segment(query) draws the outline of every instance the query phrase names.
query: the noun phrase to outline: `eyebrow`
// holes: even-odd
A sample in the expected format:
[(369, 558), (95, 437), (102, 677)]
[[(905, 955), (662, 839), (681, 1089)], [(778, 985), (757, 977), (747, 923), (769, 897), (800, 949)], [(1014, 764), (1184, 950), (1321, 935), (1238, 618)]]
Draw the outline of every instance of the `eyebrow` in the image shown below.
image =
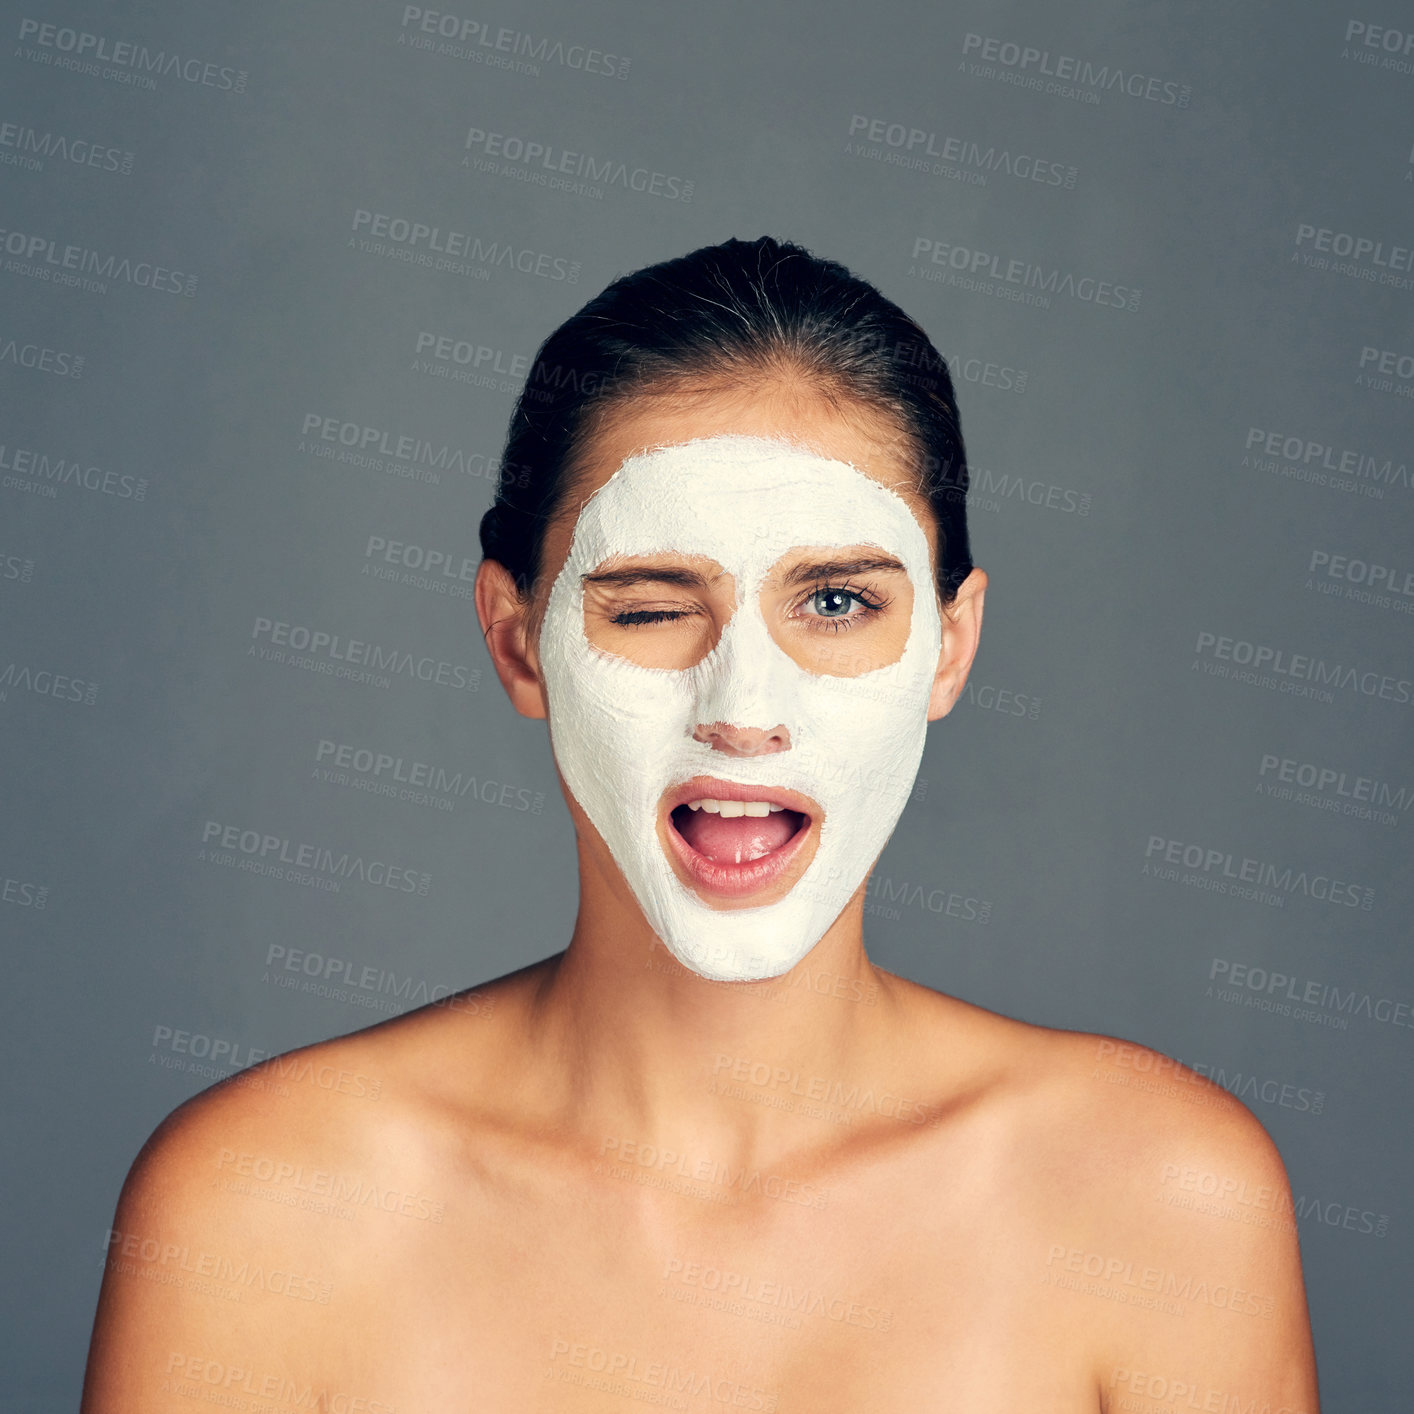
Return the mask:
[(881, 554), (844, 559), (803, 562), (792, 567), (783, 577), (783, 586), (790, 587), (823, 579), (838, 579), (870, 573), (891, 572), (904, 572), (905, 568), (901, 562), (891, 556)]
[(708, 582), (707, 578), (695, 570), (673, 567), (640, 567), (593, 572), (581, 576), (582, 583), (626, 587), (644, 583), (663, 583), (689, 588), (705, 588)]
[[(813, 560), (795, 565), (782, 577), (785, 588), (826, 579), (840, 579), (867, 573), (904, 572), (904, 565), (892, 556), (880, 554), (854, 557), (849, 559)], [(657, 567), (631, 567), (593, 572), (581, 576), (582, 584), (608, 585), (623, 588), (648, 583), (668, 584), (686, 588), (706, 588), (708, 578), (696, 570), (679, 567)]]

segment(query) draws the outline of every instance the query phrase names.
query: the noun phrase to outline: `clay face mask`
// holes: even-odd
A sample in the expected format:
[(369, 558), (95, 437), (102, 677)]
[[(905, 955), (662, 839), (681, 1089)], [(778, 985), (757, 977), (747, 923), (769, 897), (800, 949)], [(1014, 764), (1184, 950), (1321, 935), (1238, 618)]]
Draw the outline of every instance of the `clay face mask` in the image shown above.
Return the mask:
[[(924, 747), (927, 705), (942, 640), (929, 549), (922, 527), (899, 495), (853, 467), (778, 440), (732, 435), (656, 448), (628, 459), (581, 509), (566, 562), (552, 587), (539, 641), (553, 750), (566, 785), (606, 843), (654, 931), (683, 964), (710, 980), (743, 981), (778, 976), (796, 965), (823, 936), (865, 877), (891, 833), (911, 790)], [(762, 610), (762, 585), (783, 557), (801, 547), (873, 547), (903, 564), (913, 595), (903, 653), (882, 666), (850, 671), (843, 653), (820, 660), (833, 671), (808, 671), (774, 639)], [(704, 556), (732, 578), (735, 605), (711, 651), (684, 668), (647, 667), (592, 644), (586, 634), (584, 576), (624, 557)], [(735, 833), (752, 851), (798, 852), (807, 828), (818, 829), (818, 846), (808, 866), (783, 898), (757, 906), (722, 906), (724, 897), (684, 884), (668, 856), (701, 861), (704, 856), (659, 831), (674, 794), (684, 834), (718, 857)], [(714, 812), (710, 789), (673, 792), (699, 775), (741, 786), (740, 800), (769, 800), (771, 793), (795, 792), (811, 801), (808, 820), (787, 811)], [(784, 748), (748, 757), (713, 748), (711, 725), (777, 730)], [(687, 817), (689, 799), (709, 798), (698, 820)], [(848, 644), (854, 629), (827, 636), (832, 645)], [(779, 843), (795, 820), (801, 825), (794, 843)]]

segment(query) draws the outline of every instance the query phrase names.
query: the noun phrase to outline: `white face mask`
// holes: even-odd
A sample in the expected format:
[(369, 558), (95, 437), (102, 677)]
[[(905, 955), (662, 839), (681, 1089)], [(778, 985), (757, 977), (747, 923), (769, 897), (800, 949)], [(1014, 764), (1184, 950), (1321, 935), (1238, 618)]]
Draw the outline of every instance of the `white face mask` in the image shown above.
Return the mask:
[[(911, 791), (924, 746), (928, 703), (942, 641), (929, 548), (923, 529), (900, 496), (855, 468), (777, 440), (732, 435), (713, 437), (647, 451), (626, 461), (580, 510), (567, 560), (552, 587), (540, 639), (553, 751), (571, 794), (604, 840), (655, 933), (684, 965), (712, 980), (743, 981), (779, 976), (797, 964), (824, 935), (863, 880), (891, 833)], [(800, 792), (818, 804), (819, 844), (810, 865), (783, 899), (759, 907), (713, 907), (677, 877), (657, 831), (666, 791), (702, 774), (750, 787)], [(851, 677), (812, 672), (798, 665), (772, 638), (760, 606), (762, 581), (786, 552), (797, 547), (875, 546), (902, 562), (912, 587), (911, 628), (900, 659)], [(668, 554), (709, 557), (734, 579), (735, 606), (712, 652), (685, 670), (648, 668), (596, 647), (586, 637), (583, 578), (612, 557)], [(789, 748), (762, 755), (736, 756), (693, 737), (694, 730), (715, 724), (789, 731)]]

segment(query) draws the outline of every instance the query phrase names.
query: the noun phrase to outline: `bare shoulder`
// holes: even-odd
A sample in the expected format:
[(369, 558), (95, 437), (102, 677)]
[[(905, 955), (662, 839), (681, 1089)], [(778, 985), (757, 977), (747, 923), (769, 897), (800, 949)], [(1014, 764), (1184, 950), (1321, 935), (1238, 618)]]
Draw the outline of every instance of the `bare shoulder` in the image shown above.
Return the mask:
[(448, 1184), (471, 1137), (464, 1107), (438, 1077), (474, 1074), (495, 1007), (481, 989), (360, 1031), (276, 1056), (212, 1087), (178, 1107), (153, 1132), (131, 1166), (114, 1215), (85, 1383), (84, 1411), (189, 1409), (191, 1398), (225, 1370), (260, 1381), (317, 1383), (333, 1355), (338, 1330), (378, 1323), (382, 1288), (372, 1275), (423, 1261), (435, 1248), (452, 1197)]
[[(1144, 1045), (1110, 1036), (1036, 1026), (968, 1005), (965, 1016), (984, 1064), (997, 1130), (1009, 1148), (1014, 1181), (1030, 1190), (1031, 1206), (1060, 1222), (1112, 1233), (1127, 1223), (1151, 1234), (1178, 1220), (1164, 1214), (1194, 1209), (1185, 1195), (1240, 1196), (1272, 1215), (1290, 1210), (1288, 1182), (1280, 1154), (1262, 1124), (1237, 1097), (1178, 1061)], [(1240, 1223), (1244, 1243), (1283, 1245), (1290, 1223)], [(1218, 1228), (1225, 1243), (1237, 1233)]]
[(1107, 1203), (1114, 1185), (1168, 1181), (1170, 1168), (1202, 1165), (1240, 1172), (1256, 1186), (1285, 1184), (1285, 1172), (1277, 1148), (1253, 1113), (1234, 1095), (1183, 1064), (1144, 1045), (1110, 1036), (1033, 1025), (929, 990), (925, 1005), (939, 1046), (968, 1059), (951, 1082), (970, 1097), (984, 1097), (993, 1130), (1013, 1137), (1052, 1193), (1062, 1184), (1067, 1209), (1103, 1193)]
[(1290, 1414), (1317, 1414), (1318, 1400), (1297, 1232), (1287, 1176), (1275, 1143), (1248, 1108), (1219, 1085), (1154, 1049), (1116, 1037), (1035, 1026), (936, 993), (926, 1001), (939, 1055), (968, 1057), (949, 1084), (954, 1113), (967, 1116), (969, 1152), (987, 1154), (986, 1192), (1000, 1195), (992, 1258), (1015, 1275), (1016, 1291), (1036, 1312), (1056, 1352), (1083, 1352), (1098, 1408), (1265, 1408)]
[[(180, 1203), (214, 1211), (230, 1204), (218, 1195), (241, 1192), (231, 1179), (283, 1182), (291, 1164), (356, 1165), (379, 1162), (393, 1145), (403, 1166), (415, 1166), (436, 1141), (438, 1112), (451, 1098), (438, 1079), (456, 1073), (473, 1082), (477, 1052), (489, 1050), (487, 1036), (496, 1010), (495, 983), (345, 1035), (278, 1054), (197, 1094), (166, 1117), (143, 1146), (130, 1170), (121, 1202), (169, 1208)], [(249, 1204), (239, 1204), (240, 1213), (251, 1215)]]
[(1315, 1373), (1294, 1211), (1285, 1167), (1274, 1142), (1250, 1110), (1222, 1087), (1160, 1052), (1117, 1037), (1033, 1027), (1011, 1035), (1016, 1056), (1017, 1138), (1037, 1259), (1056, 1320), (1080, 1325), (1092, 1347), (1097, 1390), (1106, 1409), (1119, 1408), (1126, 1397), (1153, 1393), (1145, 1384), (1158, 1374), (1173, 1401), (1179, 1388), (1198, 1405), (1218, 1398), (1312, 1414), (1317, 1408)]
[(1170, 1160), (1241, 1168), (1245, 1175), (1285, 1183), (1285, 1171), (1275, 1145), (1256, 1116), (1236, 1096), (1179, 1061), (1140, 1043), (1100, 1034), (1035, 1028), (1037, 1051), (1045, 1056), (1049, 1073), (1043, 1087), (1048, 1097), (1086, 1134), (1098, 1161), (1126, 1168), (1160, 1158), (1162, 1179)]

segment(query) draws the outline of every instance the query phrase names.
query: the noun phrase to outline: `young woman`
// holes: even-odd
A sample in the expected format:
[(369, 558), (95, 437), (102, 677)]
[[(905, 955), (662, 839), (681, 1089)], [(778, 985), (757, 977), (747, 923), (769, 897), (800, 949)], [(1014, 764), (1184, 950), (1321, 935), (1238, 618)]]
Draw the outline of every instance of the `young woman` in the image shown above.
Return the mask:
[(580, 907), (567, 948), (473, 992), (259, 1066), (188, 1101), (162, 1124), (134, 1163), (115, 1217), (85, 1387), (86, 1414), (162, 1414), (212, 1402), (253, 1411), (605, 1410), (643, 1403), (688, 1410), (912, 1411), (1317, 1410), (1317, 1393), (1298, 1249), (1282, 1162), (1258, 1122), (1230, 1095), (1156, 1053), (1104, 1037), (1021, 1024), (880, 970), (868, 960), (862, 930), (866, 880), (910, 793), (928, 723), (950, 712), (979, 642), (986, 577), (968, 558), (965, 454), (946, 366), (917, 324), (865, 282), (793, 244), (728, 241), (618, 279), (545, 341), (515, 412), (497, 501), (485, 517), (477, 609), (498, 677), (520, 715), (546, 719), (579, 850)]

